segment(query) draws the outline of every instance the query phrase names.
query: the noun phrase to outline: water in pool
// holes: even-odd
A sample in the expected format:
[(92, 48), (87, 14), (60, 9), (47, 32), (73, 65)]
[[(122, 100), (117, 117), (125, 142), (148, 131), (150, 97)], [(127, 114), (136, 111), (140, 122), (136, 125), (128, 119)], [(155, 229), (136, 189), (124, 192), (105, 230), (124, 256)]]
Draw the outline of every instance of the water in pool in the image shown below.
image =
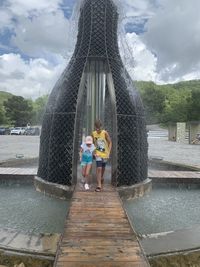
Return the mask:
[(34, 186), (31, 184), (0, 184), (0, 228), (10, 228), (18, 230), (25, 232), (44, 233), (60, 233), (63, 231), (65, 218), (69, 207), (69, 201), (65, 201), (45, 196), (42, 193), (36, 192)]
[(125, 207), (127, 211), (129, 217), (137, 233), (142, 234), (146, 234), (162, 232), (171, 231), (179, 229), (188, 228), (200, 222), (200, 198), (199, 189), (195, 188), (189, 189), (185, 188), (159, 187), (153, 189), (149, 194), (141, 198), (133, 200), (128, 200), (124, 202)]

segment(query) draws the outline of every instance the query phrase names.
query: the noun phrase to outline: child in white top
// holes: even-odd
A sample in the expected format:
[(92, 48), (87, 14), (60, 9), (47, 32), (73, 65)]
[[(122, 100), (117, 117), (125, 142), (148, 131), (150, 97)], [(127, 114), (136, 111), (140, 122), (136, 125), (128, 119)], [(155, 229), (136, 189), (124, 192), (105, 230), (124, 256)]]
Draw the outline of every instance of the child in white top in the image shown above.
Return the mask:
[(95, 147), (93, 143), (93, 139), (92, 136), (88, 136), (85, 138), (85, 142), (81, 144), (80, 153), (80, 158), (82, 169), (82, 176), (83, 176), (85, 180), (85, 184), (84, 186), (86, 190), (89, 190), (89, 174), (92, 166), (93, 154), (95, 150)]

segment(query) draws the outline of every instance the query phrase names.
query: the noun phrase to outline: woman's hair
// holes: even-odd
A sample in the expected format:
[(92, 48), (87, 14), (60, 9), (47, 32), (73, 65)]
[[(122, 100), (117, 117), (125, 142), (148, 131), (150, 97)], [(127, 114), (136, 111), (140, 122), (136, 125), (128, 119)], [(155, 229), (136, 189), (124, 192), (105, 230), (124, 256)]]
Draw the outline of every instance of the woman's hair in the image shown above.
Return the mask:
[(94, 125), (96, 126), (94, 127), (100, 129), (102, 125), (101, 121), (98, 119), (99, 120), (96, 120)]

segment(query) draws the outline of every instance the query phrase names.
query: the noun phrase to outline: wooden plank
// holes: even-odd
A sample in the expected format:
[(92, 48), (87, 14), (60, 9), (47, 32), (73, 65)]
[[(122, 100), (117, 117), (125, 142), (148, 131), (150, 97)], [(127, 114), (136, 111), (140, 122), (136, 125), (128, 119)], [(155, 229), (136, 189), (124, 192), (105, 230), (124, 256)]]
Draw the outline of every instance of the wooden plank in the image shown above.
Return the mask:
[[(118, 238), (106, 239), (101, 237), (89, 238), (81, 238), (74, 237), (76, 238), (69, 238), (67, 237), (62, 239), (62, 242), (59, 247), (66, 246), (72, 246), (76, 247), (81, 246), (95, 246), (95, 247), (99, 246), (103, 246), (108, 247), (112, 245), (112, 246), (117, 247), (117, 246), (121, 247), (128, 246), (126, 247), (133, 246), (138, 246), (138, 240), (135, 238)], [(98, 241), (98, 245), (97, 243)]]
[(122, 207), (122, 203), (116, 190), (110, 185), (106, 185), (106, 190), (101, 192), (87, 191), (83, 191), (78, 184), (72, 198), (71, 206), (66, 219), (63, 237), (58, 248), (54, 267), (93, 267), (91, 266), (100, 267), (148, 267), (149, 264), (140, 246), (133, 230), (131, 227), (125, 212)]
[[(87, 261), (95, 261), (97, 262), (108, 261), (108, 260), (117, 262), (118, 261), (122, 262), (126, 261), (133, 262), (141, 262), (141, 258), (140, 255), (137, 255), (138, 252), (131, 254), (122, 255), (119, 253), (115, 255), (112, 251), (107, 253), (98, 253), (98, 250), (96, 253), (92, 252), (88, 253), (82, 252), (84, 253), (70, 253), (62, 254), (59, 259), (59, 262), (66, 262), (64, 263), (71, 262), (77, 262), (77, 260), (82, 262)], [(65, 266), (67, 266), (66, 263)]]
[(60, 262), (55, 266), (60, 267), (64, 267), (62, 266), (71, 267), (145, 267), (150, 265), (144, 265), (144, 263), (138, 262), (113, 262), (109, 261), (99, 262), (94, 261), (96, 262), (89, 261), (91, 262), (82, 262), (78, 261), (77, 261), (75, 266), (74, 263), (75, 262), (68, 262), (66, 266), (65, 264), (67, 263), (63, 262)]

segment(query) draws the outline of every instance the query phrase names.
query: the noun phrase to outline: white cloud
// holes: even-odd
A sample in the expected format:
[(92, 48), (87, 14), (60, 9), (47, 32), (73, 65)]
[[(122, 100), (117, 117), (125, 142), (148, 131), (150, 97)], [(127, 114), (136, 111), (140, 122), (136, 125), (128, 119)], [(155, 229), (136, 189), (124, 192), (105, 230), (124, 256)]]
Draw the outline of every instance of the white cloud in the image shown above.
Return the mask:
[[(0, 90), (5, 90), (26, 97), (37, 97), (42, 94), (50, 92), (55, 82), (66, 64), (64, 58), (68, 60), (71, 55), (73, 45), (76, 38), (76, 32), (64, 15), (63, 11), (60, 6), (64, 0), (30, 0), (26, 1), (22, 0), (6, 0), (2, 6), (0, 12), (0, 33), (3, 33), (6, 29), (10, 29), (14, 34), (11, 39), (11, 43), (1, 42), (0, 49), (7, 51), (11, 54), (3, 54), (0, 58)], [(200, 78), (200, 56), (199, 52), (200, 42), (200, 19), (199, 15), (200, 3), (195, 0), (123, 0), (113, 0), (117, 2), (121, 2), (124, 11), (122, 25), (126, 22), (130, 22), (137, 27), (141, 27), (146, 21), (146, 32), (137, 36), (134, 32), (123, 37), (127, 40), (121, 43), (122, 49), (121, 54), (125, 60), (126, 66), (132, 78), (136, 80), (151, 80), (161, 83)], [(26, 60), (21, 55), (25, 56)], [(14, 50), (16, 54), (12, 53)]]
[(162, 0), (162, 6), (152, 18), (148, 22), (146, 25), (146, 32), (143, 37), (143, 40), (147, 46), (155, 53), (158, 59), (157, 71), (158, 71), (160, 79), (165, 82), (181, 80), (189, 73), (191, 74), (187, 77), (196, 78), (196, 75), (193, 77), (192, 73), (196, 73), (196, 69), (199, 67), (200, 61), (199, 46), (200, 48), (200, 16), (199, 18), (200, 3), (195, 0), (188, 1), (184, 0), (181, 1), (177, 0), (170, 1)]
[(12, 37), (12, 43), (20, 49), (24, 53), (27, 55), (37, 57), (42, 57), (40, 56), (46, 57), (48, 53), (56, 54), (60, 54), (65, 55), (67, 52), (67, 45), (69, 37), (69, 20), (65, 19), (63, 14), (60, 10), (55, 13), (44, 13), (39, 16), (31, 18), (33, 19), (22, 17), (18, 17), (18, 23), (15, 29), (15, 36)]
[(10, 11), (6, 9), (1, 9), (0, 12), (0, 32), (1, 32), (6, 28), (10, 28), (12, 25), (12, 15)]
[(26, 98), (36, 98), (44, 94), (50, 93), (50, 92), (59, 76), (64, 68), (65, 67), (65, 63), (62, 57), (58, 58), (59, 64), (55, 66), (50, 63), (44, 59), (40, 58), (36, 59), (31, 59), (27, 61), (23, 60), (19, 54), (5, 54), (0, 57), (0, 90), (9, 92), (16, 95), (20, 95)]
[(154, 7), (151, 3), (151, 1), (147, 0), (126, 0), (124, 1), (126, 14), (128, 16), (136, 16), (147, 15), (147, 14), (149, 15), (147, 16), (152, 15)]
[(140, 37), (134, 33), (127, 33), (126, 36), (127, 45), (129, 49), (123, 52), (127, 55), (128, 55), (128, 58), (133, 58), (135, 62), (127, 62), (126, 64), (126, 57), (125, 59), (125, 63), (128, 71), (132, 78), (132, 79), (137, 80), (147, 80), (145, 81), (154, 80), (155, 82), (157, 76), (156, 69), (157, 60), (155, 56), (148, 49), (140, 39)]
[[(69, 22), (64, 16), (64, 14), (59, 6), (60, 0), (46, 1), (48, 0), (38, 1), (23, 1), (19, 0), (13, 1), (10, 0), (2, 7), (0, 21), (0, 31), (2, 32), (9, 27), (14, 34), (11, 39), (10, 52), (15, 46), (15, 51), (20, 51), (16, 53), (1, 54), (0, 58), (0, 89), (27, 98), (35, 98), (39, 96), (50, 92), (62, 71), (66, 66), (71, 54), (71, 41), (68, 40), (70, 35)], [(7, 50), (7, 46), (0, 44), (0, 48)], [(2, 17), (5, 21), (4, 25), (1, 19)], [(21, 56), (25, 55), (26, 60)]]
[[(6, 0), (2, 6), (0, 12), (0, 33), (4, 33), (6, 29), (10, 29), (12, 35), (8, 46), (13, 50), (31, 57), (43, 57), (47, 59), (50, 56), (50, 60), (54, 58), (54, 55), (50, 55), (51, 54), (61, 54), (65, 57), (68, 53), (68, 50), (71, 50), (71, 29), (69, 29), (69, 20), (65, 18), (64, 13), (60, 6), (63, 0), (31, 0), (27, 1), (21, 0)], [(2, 42), (0, 46), (3, 47)]]
[(8, 0), (7, 3), (7, 5), (14, 15), (19, 16), (27, 16), (31, 14), (33, 14), (37, 15), (39, 11), (40, 12), (56, 12), (54, 11), (58, 9), (60, 3), (62, 3), (62, 0), (50, 0), (52, 1), (46, 0), (30, 0), (26, 1), (22, 0), (18, 0), (12, 1), (14, 0)]

